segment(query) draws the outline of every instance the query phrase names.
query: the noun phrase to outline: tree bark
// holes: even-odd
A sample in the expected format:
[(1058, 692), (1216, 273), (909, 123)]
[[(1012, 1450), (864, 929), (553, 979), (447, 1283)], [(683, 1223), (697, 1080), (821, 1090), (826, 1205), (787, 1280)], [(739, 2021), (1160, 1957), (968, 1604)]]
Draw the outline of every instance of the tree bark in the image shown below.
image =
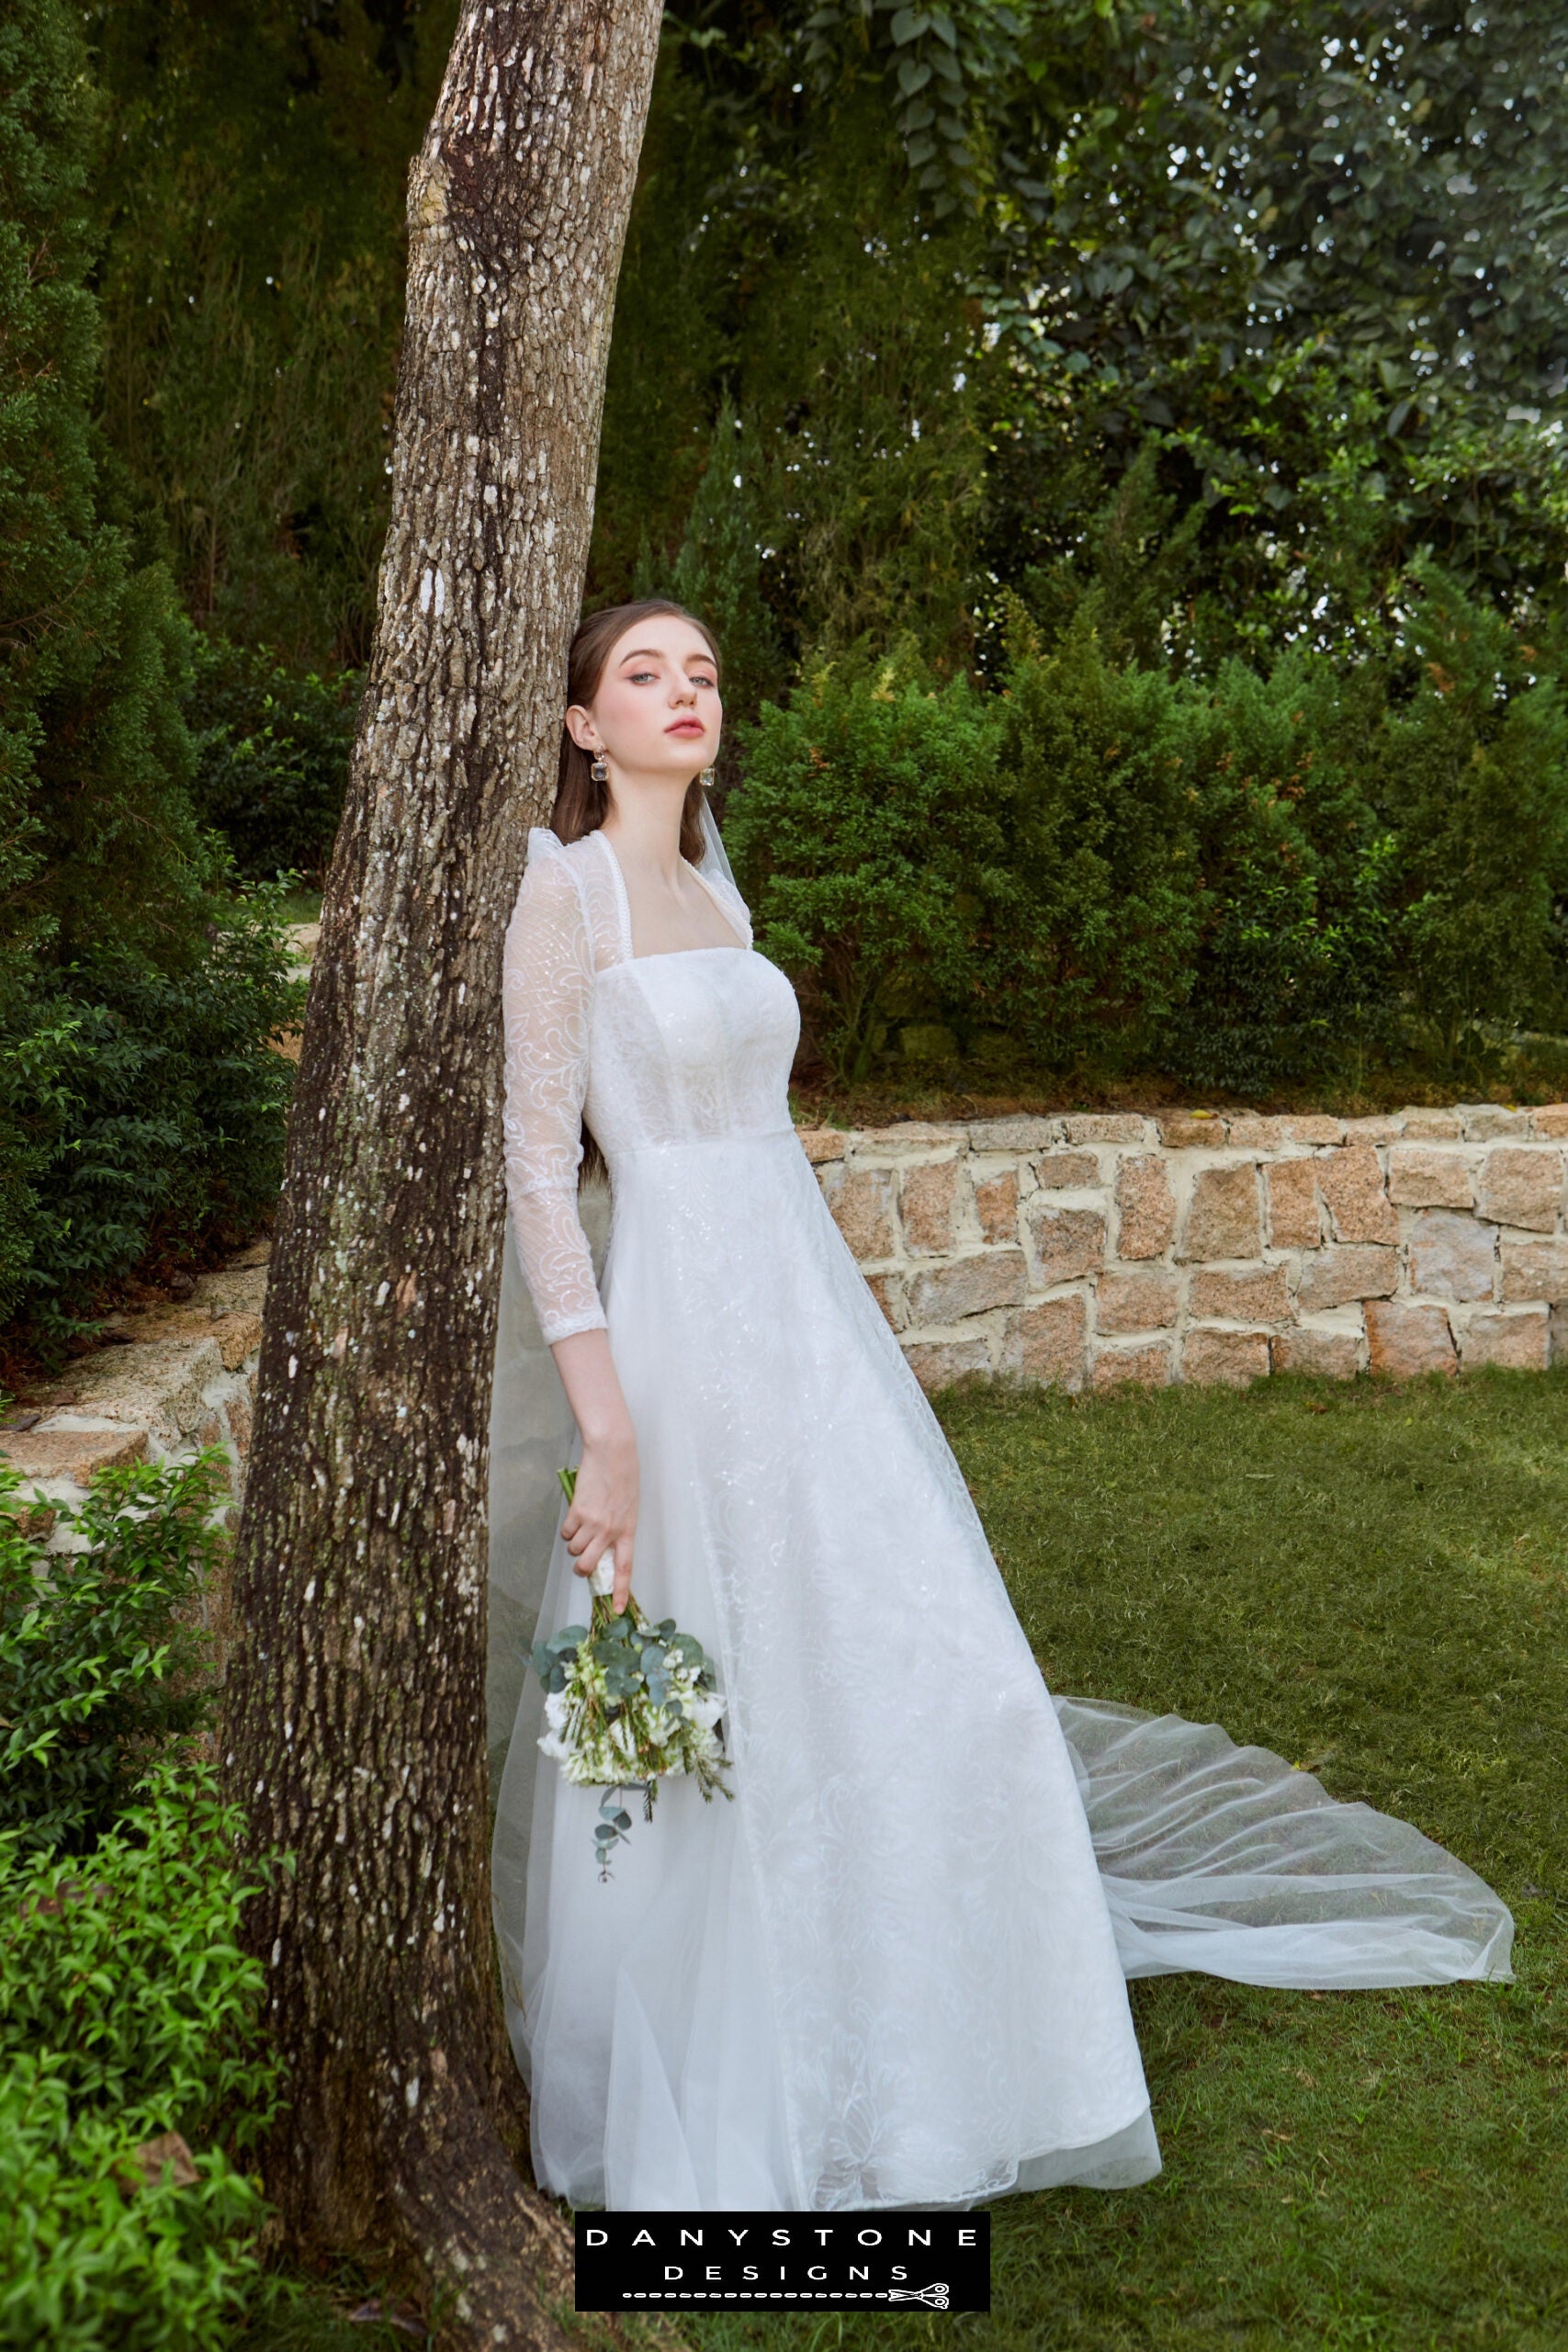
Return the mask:
[(246, 1931), (268, 1966), (268, 2024), (292, 2071), (265, 2173), (292, 2244), (413, 2251), (455, 2293), (458, 2340), (527, 2346), (560, 2341), (549, 2305), (572, 2306), (570, 2240), (556, 2211), (524, 2186), (512, 2164), (524, 2096), (500, 2018), (490, 1913), (484, 1720), (487, 1430), (504, 1210), (500, 1159), (500, 948), (525, 862), (525, 831), (549, 806), (568, 646), (584, 577), (612, 305), (658, 40), (660, 0), (466, 0), (434, 119), (410, 175), (408, 313), (397, 397), (391, 523), (380, 573), (378, 627), (310, 996), (267, 1305), (254, 1452), (235, 1572), (242, 1634), (228, 1671), (227, 1786), (248, 1811), (255, 1849), (291, 1849), (296, 1864), (254, 1902)]

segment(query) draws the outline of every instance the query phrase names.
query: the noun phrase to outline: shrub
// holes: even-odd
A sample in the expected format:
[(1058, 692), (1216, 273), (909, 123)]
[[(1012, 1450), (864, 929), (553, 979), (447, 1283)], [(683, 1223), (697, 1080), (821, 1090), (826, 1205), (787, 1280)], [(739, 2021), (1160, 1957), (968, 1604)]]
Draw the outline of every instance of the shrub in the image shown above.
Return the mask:
[(765, 705), (754, 728), (741, 730), (746, 781), (728, 801), (726, 835), (753, 908), (759, 944), (798, 980), (808, 1036), (838, 1074), (852, 1081), (864, 1077), (895, 1020), (919, 1012), (931, 1001), (964, 997), (976, 919), (1004, 839), (996, 804), (997, 726), (994, 707), (962, 677), (939, 690), (911, 654), (898, 653), (875, 665), (848, 661), (817, 667), (785, 709)]
[(66, 968), (43, 969), (0, 999), (0, 1106), (13, 1139), (9, 1194), (0, 1193), (0, 1319), (19, 1318), (35, 1346), (57, 1345), (90, 1317), (97, 1295), (161, 1248), (187, 1252), (213, 1238), (242, 1238), (276, 1195), (294, 1069), (268, 1042), (296, 1016), (302, 990), (290, 976), (289, 948), (276, 889), (236, 904), (212, 903), (212, 920), (189, 959), (165, 969), (141, 954), (107, 945)]
[(221, 1456), (206, 1453), (190, 1464), (105, 1469), (82, 1504), (56, 1509), (74, 1548), (45, 1551), (45, 1538), (5, 1503), (21, 1486), (16, 1473), (0, 1470), (0, 1832), (15, 1839), (17, 1855), (88, 1852), (120, 1813), (151, 1757), (206, 1722), (212, 1696), (203, 1681), (209, 1643), (192, 1618), (193, 1606), (217, 1569), (224, 1539), (213, 1518), (213, 1506), (226, 1487)]
[[(233, 2162), (265, 2126), (276, 2097), (276, 2069), (257, 2047), (265, 1971), (238, 1944), (240, 1910), (254, 1886), (234, 1865), (241, 1815), (220, 1803), (210, 1768), (170, 1756), (152, 1767), (133, 1804), (83, 1861), (28, 1860), (17, 1831), (0, 1833), (0, 2346), (85, 2352), (217, 2352), (260, 2274), (254, 2239), (266, 2211), (258, 2188)], [(134, 2152), (173, 2132), (187, 2143), (197, 2179), (182, 2187), (168, 2167), (150, 2181)]]
[(1563, 976), (1554, 917), (1568, 890), (1568, 714), (1558, 681), (1537, 673), (1532, 652), (1499, 617), (1432, 569), (1406, 628), (1416, 680), (1403, 698), (1393, 699), (1376, 747), (1375, 793), (1398, 840), (1401, 899), (1398, 936), (1420, 1039), (1446, 1068), (1453, 1069), (1476, 1034), (1489, 1027), (1545, 1026), (1563, 1019)]
[(1237, 661), (1226, 662), (1212, 684), (1184, 683), (1177, 695), (1181, 761), (1190, 786), (1195, 831), (1198, 924), (1191, 990), (1157, 1038), (1166, 1065), (1191, 1083), (1248, 1092), (1337, 1069), (1393, 1043), (1400, 1020), (1394, 944), (1396, 843), (1363, 784), (1377, 718), (1375, 680), (1345, 682), (1323, 656), (1289, 655), (1261, 677)]
[(1012, 654), (1001, 703), (998, 799), (1006, 836), (1000, 871), (992, 880), (990, 936), (977, 957), (975, 977), (983, 1017), (1008, 1027), (1036, 1059), (1057, 1066), (1091, 1048), (1122, 1058), (1147, 1047), (1190, 989), (1200, 923), (1195, 788), (1177, 692), (1163, 676), (1108, 662), (1092, 628), (1077, 623), (1057, 650), (1044, 655), (1015, 613)]
[(288, 871), (320, 879), (329, 861), (341, 811), (355, 731), (361, 674), (349, 671), (329, 680), (314, 673), (297, 674), (268, 653), (218, 639), (202, 639), (196, 653), (194, 690), (186, 712), (196, 741), (195, 803), (202, 816), (226, 837), (240, 874), (263, 880)]

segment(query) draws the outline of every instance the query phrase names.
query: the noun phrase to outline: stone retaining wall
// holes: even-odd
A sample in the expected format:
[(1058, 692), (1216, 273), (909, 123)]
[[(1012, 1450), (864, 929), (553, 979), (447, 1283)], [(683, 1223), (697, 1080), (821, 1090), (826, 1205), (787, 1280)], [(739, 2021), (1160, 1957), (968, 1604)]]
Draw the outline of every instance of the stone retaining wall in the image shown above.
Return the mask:
[(1530, 1111), (1484, 1103), (1359, 1119), (1174, 1114), (1078, 1115), (801, 1133), (832, 1212), (920, 1380), (930, 1388), (963, 1374), (1010, 1373), (1075, 1390), (1179, 1380), (1241, 1385), (1277, 1370), (1347, 1377), (1364, 1369), (1402, 1376), (1489, 1363), (1536, 1370), (1568, 1355), (1568, 1244), (1564, 1217), (1568, 1103)]
[[(226, 1270), (199, 1277), (189, 1303), (112, 1318), (114, 1341), (71, 1363), (66, 1372), (20, 1401), (0, 1427), (0, 1460), (21, 1475), (37, 1509), (80, 1500), (98, 1468), (146, 1460), (189, 1460), (201, 1447), (220, 1446), (227, 1456), (232, 1501), (223, 1515), (231, 1522), (243, 1493), (259, 1358), (267, 1243), (244, 1251)], [(204, 1595), (200, 1617), (217, 1641), (217, 1668), (221, 1672), (228, 1635), (227, 1577)], [(69, 1541), (63, 1525), (51, 1532), (53, 1544)]]
[[(1564, 1224), (1568, 1103), (1530, 1111), (1476, 1104), (1372, 1118), (1101, 1114), (800, 1132), (831, 1211), (923, 1385), (1001, 1372), (1076, 1390), (1179, 1380), (1242, 1385), (1271, 1372), (1416, 1374), (1488, 1363), (1535, 1370), (1568, 1356), (1568, 1230)], [(188, 1458), (202, 1445), (224, 1448), (235, 1507), (242, 1495), (260, 1345), (267, 1244), (198, 1281), (190, 1304), (116, 1318), (116, 1338), (11, 1413), (0, 1454), (49, 1505), (79, 1498), (97, 1467), (142, 1459)], [(212, 1596), (213, 1629), (222, 1638), (223, 1596)]]

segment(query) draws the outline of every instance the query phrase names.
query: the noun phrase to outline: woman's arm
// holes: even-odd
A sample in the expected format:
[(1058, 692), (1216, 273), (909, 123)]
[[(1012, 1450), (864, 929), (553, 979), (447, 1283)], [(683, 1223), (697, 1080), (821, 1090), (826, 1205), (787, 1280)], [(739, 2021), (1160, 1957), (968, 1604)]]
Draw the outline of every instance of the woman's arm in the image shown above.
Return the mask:
[(562, 1526), (578, 1574), (588, 1577), (606, 1547), (613, 1547), (615, 1566), (613, 1606), (617, 1614), (624, 1609), (631, 1582), (638, 1500), (638, 1466), (635, 1434), (604, 1329), (583, 1330), (556, 1342), (551, 1350), (583, 1442), (573, 1500)]
[(594, 973), (578, 887), (550, 837), (536, 831), (502, 953), (502, 991), (505, 1034), (504, 1162), (510, 1206), (522, 1270), (583, 1441), (577, 1489), (563, 1526), (579, 1574), (589, 1576), (608, 1545), (615, 1553), (614, 1607), (621, 1612), (629, 1588), (637, 1506), (636, 1436), (613, 1363), (589, 1246), (578, 1211), (578, 1184)]

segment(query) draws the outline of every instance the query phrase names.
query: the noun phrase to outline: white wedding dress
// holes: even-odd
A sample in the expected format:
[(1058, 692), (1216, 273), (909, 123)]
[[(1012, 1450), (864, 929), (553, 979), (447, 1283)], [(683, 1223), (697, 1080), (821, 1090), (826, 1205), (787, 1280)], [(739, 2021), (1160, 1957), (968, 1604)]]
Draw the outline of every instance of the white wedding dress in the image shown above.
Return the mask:
[[(1421, 1984), (1508, 1973), (1510, 1916), (1480, 1879), (1415, 1830), (1361, 1805), (1333, 1803), (1313, 1778), (1211, 1727), (1047, 1693), (942, 1432), (829, 1215), (786, 1107), (798, 1012), (790, 983), (751, 946), (745, 906), (727, 880), (705, 876), (739, 944), (634, 958), (626, 886), (602, 832), (566, 846), (538, 828), (505, 946), (506, 1159), (513, 1238), (541, 1329), (534, 1347), (604, 1324), (637, 1434), (642, 1487), (633, 1587), (643, 1609), (697, 1634), (719, 1668), (735, 1797), (706, 1802), (687, 1780), (662, 1782), (651, 1824), (637, 1806), (606, 1884), (592, 1864), (598, 1792), (569, 1786), (537, 1753), (543, 1691), (525, 1679), (500, 1791), (494, 1852), (495, 1907), (511, 2035), (532, 2095), (533, 2158), (540, 2184), (580, 2207), (801, 2211), (964, 2204), (1057, 2183), (1129, 2186), (1160, 2167), (1124, 1982), (1129, 1975), (1193, 1968), (1258, 1984), (1323, 1986)], [(570, 1422), (516, 1429), (503, 1376), (492, 1422), (492, 1539), (503, 1705), (517, 1690), (520, 1644), (587, 1617), (587, 1592), (554, 1528)], [(610, 1165), (614, 1217), (602, 1285), (578, 1210), (581, 1120)], [(499, 1358), (525, 1362), (513, 1271)]]

